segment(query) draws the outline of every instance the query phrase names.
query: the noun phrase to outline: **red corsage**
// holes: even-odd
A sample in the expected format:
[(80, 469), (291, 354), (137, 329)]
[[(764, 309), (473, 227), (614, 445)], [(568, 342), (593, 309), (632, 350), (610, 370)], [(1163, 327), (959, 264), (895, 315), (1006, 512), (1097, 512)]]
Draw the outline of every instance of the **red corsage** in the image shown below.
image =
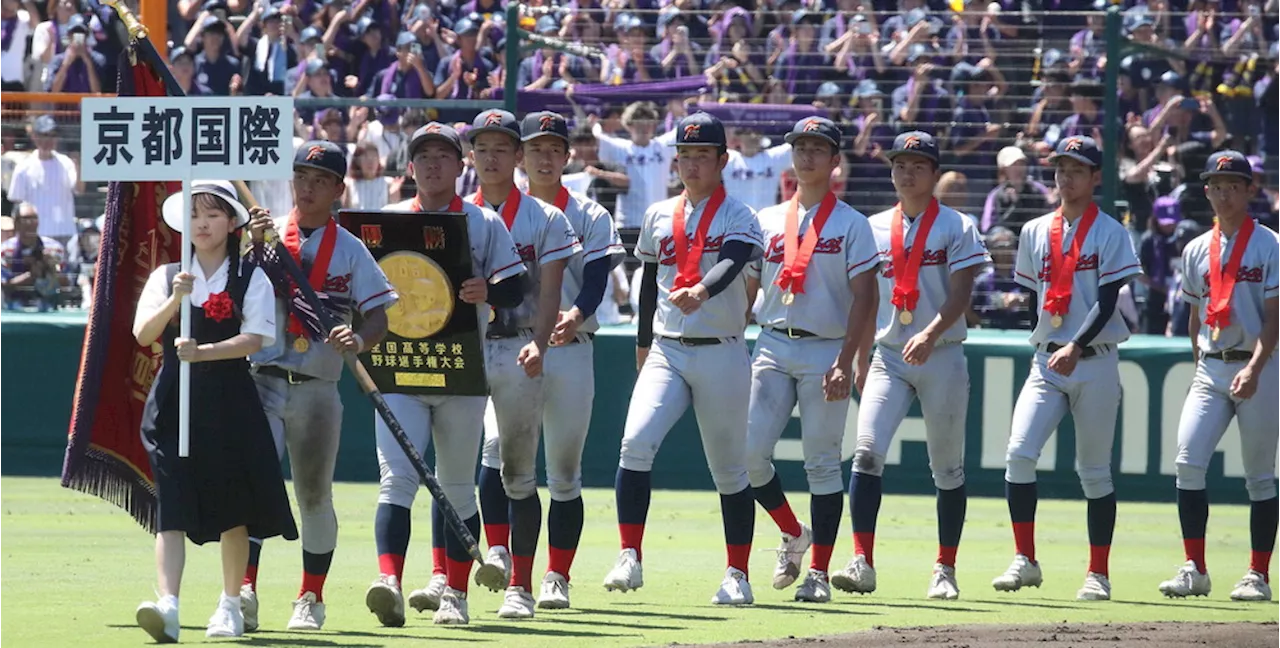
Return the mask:
[(207, 318), (217, 322), (221, 322), (231, 317), (233, 313), (233, 302), (228, 292), (224, 291), (219, 293), (209, 295), (203, 306), (204, 313)]

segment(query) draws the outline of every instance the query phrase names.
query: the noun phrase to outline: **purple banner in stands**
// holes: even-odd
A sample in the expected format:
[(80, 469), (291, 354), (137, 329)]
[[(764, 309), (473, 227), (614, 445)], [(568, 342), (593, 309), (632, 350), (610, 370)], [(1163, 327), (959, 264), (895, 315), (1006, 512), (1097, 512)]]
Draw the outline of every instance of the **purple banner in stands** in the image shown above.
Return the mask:
[(706, 112), (718, 118), (728, 126), (742, 128), (752, 128), (766, 135), (780, 135), (790, 131), (796, 122), (804, 118), (823, 114), (820, 109), (809, 105), (726, 103), (698, 103), (696, 109)]
[[(622, 106), (633, 102), (646, 100), (662, 103), (671, 98), (695, 95), (707, 84), (704, 76), (693, 76), (661, 81), (620, 85), (602, 84), (579, 84), (574, 87), (573, 101), (590, 113), (593, 108), (607, 104)], [(547, 90), (521, 90), (518, 94), (518, 110), (522, 113), (544, 110), (553, 110), (559, 112), (568, 112), (569, 104), (563, 89)], [(499, 87), (492, 96), (496, 100), (502, 100), (502, 92)]]

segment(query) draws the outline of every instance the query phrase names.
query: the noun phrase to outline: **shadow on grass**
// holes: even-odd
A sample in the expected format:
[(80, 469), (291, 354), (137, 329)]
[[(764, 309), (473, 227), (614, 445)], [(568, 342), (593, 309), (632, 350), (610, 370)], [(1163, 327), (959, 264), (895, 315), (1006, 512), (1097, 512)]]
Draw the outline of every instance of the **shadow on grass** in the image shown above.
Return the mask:
[[(622, 623), (618, 621), (615, 613), (614, 618), (593, 620), (576, 616), (572, 617), (563, 615), (545, 616), (537, 617), (539, 621), (547, 623), (560, 623), (585, 626), (604, 626), (628, 628), (639, 630), (653, 630), (657, 631), (664, 630), (671, 631), (686, 630), (687, 626), (681, 626), (635, 623)], [(630, 616), (629, 612), (621, 613)]]
[[(379, 633), (347, 630), (321, 631), (315, 634), (306, 635), (292, 632), (271, 630), (259, 630), (252, 633), (248, 633), (237, 639), (237, 645), (301, 647), (381, 648), (390, 640), (455, 641), (474, 641), (474, 638), (462, 636), (446, 636), (414, 634), (412, 628), (403, 632), (390, 631)], [(203, 638), (205, 626), (182, 625), (181, 628), (187, 641), (191, 641), (191, 634)], [(140, 637), (146, 634), (138, 626), (130, 624), (107, 624), (107, 628), (138, 631)], [(374, 640), (381, 643), (350, 643), (344, 639), (355, 638)], [(340, 639), (335, 641), (329, 638)]]
[[(675, 620), (698, 621), (726, 621), (728, 617), (713, 615), (689, 615), (637, 610), (632, 608), (636, 606), (650, 605), (645, 603), (616, 602), (609, 605), (625, 608), (625, 614), (633, 616), (650, 617), (658, 617)], [(606, 615), (616, 615), (620, 611), (616, 609), (588, 608), (574, 608), (584, 613)]]
[(558, 629), (542, 627), (536, 620), (532, 622), (488, 625), (470, 625), (461, 631), (469, 635), (488, 634), (503, 635), (535, 635), (545, 637), (616, 638), (635, 635), (620, 634)]
[(845, 615), (850, 614), (871, 614), (871, 611), (858, 612), (856, 603), (839, 607), (817, 604), (806, 604), (798, 602), (791, 604), (774, 604), (757, 602), (750, 606), (744, 606), (745, 609), (761, 609), (793, 613), (810, 614), (816, 613)]
[(842, 600), (837, 604), (842, 606), (842, 610), (848, 608), (855, 608), (865, 606), (912, 609), (918, 609), (942, 612), (990, 613), (994, 610), (959, 606), (950, 601), (939, 601), (935, 604), (929, 604), (906, 602), (898, 602), (860, 598), (851, 600), (847, 599)]

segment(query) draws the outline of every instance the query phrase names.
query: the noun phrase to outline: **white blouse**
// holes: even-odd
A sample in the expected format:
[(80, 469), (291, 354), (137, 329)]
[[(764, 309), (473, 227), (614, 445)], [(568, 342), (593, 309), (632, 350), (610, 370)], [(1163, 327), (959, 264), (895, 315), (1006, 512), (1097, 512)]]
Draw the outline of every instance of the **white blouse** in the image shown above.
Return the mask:
[[(244, 299), (242, 311), (241, 332), (262, 336), (263, 347), (269, 346), (275, 341), (275, 297), (271, 282), (260, 268), (254, 267)], [(165, 266), (159, 266), (150, 275), (141, 294), (135, 316), (135, 330), (140, 323), (160, 310), (172, 291)], [(192, 270), (194, 277), (191, 302), (194, 307), (202, 307), (210, 295), (226, 290), (230, 261), (228, 257), (210, 277), (206, 277), (200, 263), (193, 263)]]

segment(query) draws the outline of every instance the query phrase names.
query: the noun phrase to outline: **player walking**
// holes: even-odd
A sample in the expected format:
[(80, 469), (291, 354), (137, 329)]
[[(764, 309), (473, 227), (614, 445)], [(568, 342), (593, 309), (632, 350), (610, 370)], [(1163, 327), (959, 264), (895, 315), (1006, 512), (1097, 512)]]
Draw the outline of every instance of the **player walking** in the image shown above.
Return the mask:
[(1176, 468), (1178, 510), (1187, 562), (1174, 578), (1158, 586), (1167, 597), (1209, 595), (1211, 584), (1205, 561), (1205, 538), (1209, 510), (1205, 482), (1206, 468), (1233, 415), (1240, 430), (1250, 510), (1251, 559), (1248, 571), (1231, 592), (1232, 600), (1269, 601), (1272, 597), (1268, 574), (1280, 516), (1275, 473), (1278, 429), (1277, 384), (1278, 278), (1280, 274), (1280, 254), (1275, 233), (1254, 222), (1248, 215), (1248, 204), (1253, 193), (1251, 164), (1240, 152), (1228, 150), (1212, 155), (1201, 178), (1207, 181), (1206, 192), (1216, 217), (1215, 229), (1189, 242), (1183, 253), (1184, 275), (1183, 298), (1192, 308), (1188, 318), (1197, 370), (1180, 419)]
[(931, 134), (916, 131), (899, 134), (889, 152), (892, 179), (899, 198), (897, 206), (868, 218), (880, 255), (879, 292), (890, 298), (879, 300), (875, 334), (877, 348), (869, 368), (860, 401), (857, 440), (849, 489), (855, 554), (846, 567), (832, 575), (830, 584), (845, 592), (869, 593), (877, 589), (873, 557), (876, 523), (882, 496), (882, 475), (889, 444), (917, 396), (924, 416), (928, 456), (937, 494), (939, 550), (927, 597), (954, 600), (959, 593), (955, 577), (955, 560), (964, 522), (967, 500), (964, 485), (963, 455), (969, 381), (962, 343), (968, 334), (963, 315), (968, 307), (975, 273), (991, 259), (972, 220), (933, 199), (934, 189), (940, 177), (938, 146)]
[[(498, 616), (504, 618), (532, 618), (535, 604), (532, 594), (532, 569), (541, 527), (542, 510), (537, 493), (536, 457), (544, 408), (543, 359), (559, 316), (563, 275), (570, 259), (581, 256), (582, 247), (562, 210), (520, 192), (514, 182), (514, 172), (522, 157), (520, 126), (513, 115), (503, 110), (487, 110), (476, 117), (468, 134), (472, 147), (472, 161), (482, 186), (466, 200), (500, 213), (527, 269), (523, 301), (518, 307), (497, 309), (486, 338), (486, 368), (492, 395), (485, 421), (486, 449), (490, 465), (481, 475), (480, 498), (489, 549), (486, 562), (501, 567), (510, 580)], [(492, 480), (494, 464), (501, 463), (500, 484)], [(510, 526), (496, 522), (505, 520), (510, 510)], [(506, 548), (510, 529), (510, 553)]]
[[(765, 330), (757, 342), (752, 363), (751, 395), (748, 416), (748, 472), (756, 500), (769, 512), (783, 534), (772, 585), (780, 590), (797, 580), (803, 555), (812, 542), (814, 551), (807, 577), (796, 591), (795, 600), (821, 602), (831, 599), (827, 573), (843, 510), (841, 447), (852, 386), (861, 384), (870, 355), (878, 290), (873, 273), (881, 258), (865, 215), (836, 198), (830, 187), (831, 172), (841, 164), (841, 131), (825, 117), (798, 121), (786, 138), (800, 188), (789, 201), (762, 210), (757, 216), (767, 245), (764, 258), (748, 267), (748, 301), (753, 303), (757, 288), (764, 288), (764, 299), (758, 320)], [(797, 520), (783, 492), (782, 484), (770, 459), (798, 400), (800, 409), (805, 466), (809, 484), (812, 531)]]
[[(294, 162), (293, 190), (295, 206), (289, 215), (273, 219), (267, 209), (253, 208), (250, 229), (258, 242), (269, 227), (281, 233), (284, 246), (308, 275), (312, 288), (328, 297), (327, 304), (341, 324), (330, 331), (326, 345), (309, 339), (297, 317), (289, 313), (289, 304), (297, 297), (296, 286), (275, 301), (277, 330), (274, 343), (250, 357), (257, 387), (281, 460), (288, 449), (296, 498), (301, 512), (303, 577), (288, 630), (321, 630), (325, 620), (323, 587), (336, 547), (338, 525), (332, 497), (332, 483), (339, 446), (343, 408), (336, 385), (343, 371), (343, 351), (360, 352), (381, 341), (387, 330), (386, 308), (397, 301), (397, 294), (363, 243), (335, 222), (330, 209), (344, 192), (347, 163), (344, 151), (328, 141), (310, 141), (299, 147)], [(250, 557), (240, 595), (247, 632), (259, 626), (256, 588), (262, 540), (251, 538)], [(350, 325), (357, 310), (363, 319), (358, 334)]]
[(686, 189), (680, 196), (651, 205), (645, 215), (636, 254), (646, 264), (641, 292), (637, 354), (638, 376), (629, 406), (616, 483), (616, 500), (622, 551), (604, 581), (605, 589), (627, 591), (643, 586), (641, 547), (650, 500), (652, 463), (664, 437), (692, 402), (712, 477), (720, 496), (729, 564), (713, 603), (739, 605), (754, 602), (746, 575), (755, 518), (746, 467), (747, 410), (741, 406), (750, 394), (749, 357), (743, 337), (749, 305), (743, 267), (761, 252), (762, 235), (751, 209), (725, 193), (720, 176), (728, 157), (724, 129), (720, 120), (701, 112), (682, 118), (677, 127), (677, 169)]
[[(441, 211), (466, 213), (474, 276), (461, 284), (458, 299), (476, 306), (482, 335), (489, 318), (489, 306), (508, 308), (518, 306), (523, 298), (519, 276), (525, 270), (505, 225), (496, 213), (467, 202), (456, 195), (455, 184), (462, 171), (463, 146), (459, 135), (448, 125), (432, 122), (414, 132), (409, 144), (409, 171), (417, 185), (417, 197), (387, 206), (386, 211), (413, 212)], [(386, 401), (420, 454), (430, 440), (435, 445), (436, 475), (446, 495), (473, 534), (478, 535), (480, 525), (475, 496), (475, 459), (480, 449), (486, 397), (480, 396), (442, 396), (385, 394)], [(410, 535), (410, 510), (419, 487), (418, 474), (384, 422), (376, 419), (376, 439), (381, 478), (375, 529), (380, 575), (366, 593), (366, 604), (383, 625), (396, 627), (404, 624), (404, 603), (401, 591), (404, 563)], [(466, 595), (473, 561), (462, 541), (442, 524), (438, 532), (444, 536), (445, 585), (433, 621), (438, 624), (467, 624), (469, 619)], [(478, 583), (496, 591), (506, 585), (506, 581)]]
[(1037, 501), (1036, 467), (1042, 448), (1069, 410), (1075, 422), (1077, 471), (1086, 500), (1090, 558), (1084, 584), (1077, 594), (1079, 600), (1110, 600), (1108, 561), (1116, 516), (1116, 501), (1111, 473), (1111, 458), (1116, 416), (1121, 397), (1117, 345), (1128, 339), (1129, 330), (1116, 306), (1120, 289), (1142, 270), (1124, 226), (1097, 208), (1092, 195), (1101, 180), (1102, 152), (1091, 137), (1069, 137), (1060, 141), (1051, 160), (1062, 205), (1056, 211), (1029, 221), (1021, 230), (1014, 279), (1023, 286), (1038, 293), (1041, 312), (1030, 339), (1037, 352), (1015, 407), (1007, 452), (1006, 493), (1017, 553), (1008, 570), (991, 582), (997, 591), (1016, 591), (1025, 586), (1039, 587), (1043, 576), (1035, 555), (1034, 524)]

